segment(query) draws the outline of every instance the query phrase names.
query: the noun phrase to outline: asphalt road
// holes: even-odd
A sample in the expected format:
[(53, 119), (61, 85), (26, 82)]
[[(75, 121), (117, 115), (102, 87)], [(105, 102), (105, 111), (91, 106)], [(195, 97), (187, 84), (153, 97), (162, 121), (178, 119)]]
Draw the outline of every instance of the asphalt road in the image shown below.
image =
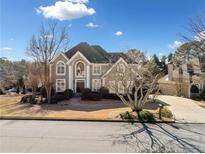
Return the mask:
[(4, 120), (0, 120), (0, 152), (76, 152), (205, 152), (205, 124), (185, 124), (142, 124), (138, 123), (132, 124), (126, 123), (94, 122), (79, 122), (57, 121), (26, 121)]

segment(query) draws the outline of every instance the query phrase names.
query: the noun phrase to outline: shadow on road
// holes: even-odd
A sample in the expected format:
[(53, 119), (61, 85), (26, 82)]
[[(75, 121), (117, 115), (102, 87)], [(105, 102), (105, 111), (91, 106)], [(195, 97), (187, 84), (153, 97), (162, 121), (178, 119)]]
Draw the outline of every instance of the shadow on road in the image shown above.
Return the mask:
[[(205, 145), (205, 140), (200, 140), (202, 136), (205, 137), (205, 134), (187, 129), (183, 127), (178, 127), (177, 125), (171, 124), (172, 125), (164, 124), (154, 124), (139, 123), (131, 125), (132, 131), (126, 134), (124, 134), (116, 136), (112, 136), (112, 138), (115, 138), (113, 142), (113, 145), (117, 144), (121, 144), (126, 145), (127, 149), (136, 152), (169, 152), (200, 152), (200, 153), (205, 151), (205, 149), (201, 148), (200, 145)], [(124, 128), (128, 130), (130, 129)]]

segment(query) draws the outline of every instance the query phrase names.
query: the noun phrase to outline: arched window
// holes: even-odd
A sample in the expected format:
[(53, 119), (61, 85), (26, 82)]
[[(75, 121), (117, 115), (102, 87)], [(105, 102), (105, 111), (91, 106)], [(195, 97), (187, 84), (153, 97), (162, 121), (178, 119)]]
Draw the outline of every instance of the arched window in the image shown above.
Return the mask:
[(117, 71), (120, 73), (124, 73), (125, 72), (125, 68), (124, 64), (119, 64), (117, 67)]
[(56, 70), (57, 75), (65, 75), (65, 63), (61, 61), (60, 61), (57, 63)]
[(76, 76), (85, 76), (85, 66), (83, 62), (78, 62), (76, 65)]

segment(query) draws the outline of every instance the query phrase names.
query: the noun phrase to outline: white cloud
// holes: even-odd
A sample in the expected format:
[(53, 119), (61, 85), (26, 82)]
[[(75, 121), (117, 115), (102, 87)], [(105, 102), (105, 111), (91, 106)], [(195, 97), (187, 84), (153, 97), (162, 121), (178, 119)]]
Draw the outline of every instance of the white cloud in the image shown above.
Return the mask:
[(123, 35), (123, 32), (119, 31), (115, 33), (116, 36), (120, 36)]
[(10, 41), (13, 41), (14, 39), (15, 38), (10, 38)]
[(0, 51), (9, 51), (14, 50), (12, 48), (8, 47), (2, 47), (4, 48), (0, 48)]
[(174, 43), (172, 44), (168, 44), (168, 47), (172, 49), (176, 49), (182, 45), (183, 43), (179, 41), (174, 41)]
[(91, 8), (88, 8), (85, 3), (89, 1), (85, 0), (67, 0), (65, 1), (56, 1), (54, 5), (46, 6), (45, 7), (41, 6), (37, 9), (36, 10), (36, 11), (38, 14), (42, 14), (45, 18), (57, 19), (61, 21), (66, 20), (71, 20), (79, 18), (86, 16), (88, 16), (92, 15), (96, 13), (95, 9)]
[(88, 0), (66, 0), (73, 3), (88, 3), (90, 1)]
[(96, 28), (100, 26), (91, 22), (90, 22), (84, 26), (91, 28)]

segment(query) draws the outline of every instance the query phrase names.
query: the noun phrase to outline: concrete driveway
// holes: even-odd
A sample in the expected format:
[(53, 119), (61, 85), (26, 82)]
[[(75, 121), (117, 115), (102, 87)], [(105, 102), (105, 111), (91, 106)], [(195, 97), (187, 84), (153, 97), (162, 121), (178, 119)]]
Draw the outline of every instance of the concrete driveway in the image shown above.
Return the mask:
[(195, 100), (173, 96), (162, 95), (158, 96), (158, 99), (167, 104), (167, 106), (172, 112), (173, 113), (176, 120), (176, 122), (194, 123), (205, 123), (205, 109), (197, 105), (194, 101)]

